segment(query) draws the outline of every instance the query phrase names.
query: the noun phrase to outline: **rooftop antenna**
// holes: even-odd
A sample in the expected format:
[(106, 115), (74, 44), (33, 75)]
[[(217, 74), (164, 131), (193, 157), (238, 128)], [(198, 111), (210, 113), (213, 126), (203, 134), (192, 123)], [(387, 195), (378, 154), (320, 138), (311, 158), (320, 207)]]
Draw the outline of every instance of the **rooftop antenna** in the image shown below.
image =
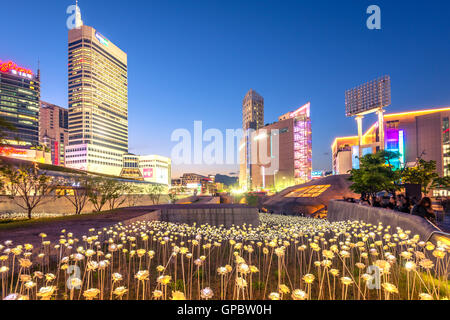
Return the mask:
[(78, 0), (76, 0), (76, 4), (75, 17), (75, 28), (82, 28), (80, 27), (84, 24), (83, 23), (81, 16), (81, 12), (78, 5)]
[(39, 81), (40, 79), (40, 59), (38, 56), (38, 62), (37, 77)]

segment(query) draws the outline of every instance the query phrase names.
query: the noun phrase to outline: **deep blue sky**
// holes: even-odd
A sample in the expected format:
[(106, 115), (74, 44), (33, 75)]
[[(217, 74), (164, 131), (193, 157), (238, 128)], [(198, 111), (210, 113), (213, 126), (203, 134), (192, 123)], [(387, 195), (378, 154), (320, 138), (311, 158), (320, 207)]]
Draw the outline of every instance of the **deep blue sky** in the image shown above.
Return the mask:
[[(172, 130), (179, 128), (193, 129), (193, 120), (203, 120), (203, 128), (241, 128), (241, 102), (247, 90), (253, 88), (265, 97), (265, 122), (273, 122), (282, 114), (311, 100), (313, 136), (313, 169), (327, 169), (331, 167), (330, 145), (336, 135), (354, 135), (356, 131), (355, 121), (344, 117), (344, 91), (366, 81), (390, 73), (392, 80), (392, 111), (434, 107), (450, 106), (450, 1), (355, 0), (329, 1), (201, 0), (127, 0), (79, 0), (84, 23), (94, 27), (128, 54), (129, 86), (129, 140), (130, 152), (141, 154), (155, 153), (169, 156), (173, 145), (170, 141)], [(42, 99), (67, 108), (67, 48), (66, 7), (75, 2), (70, 0), (3, 0), (2, 4), (0, 60), (12, 59), (21, 65), (36, 69), (39, 56), (41, 63)], [(366, 29), (366, 8), (372, 4), (380, 5), (382, 14), (382, 31)], [(227, 167), (190, 168), (174, 167), (174, 177), (184, 170), (228, 173), (236, 169)]]

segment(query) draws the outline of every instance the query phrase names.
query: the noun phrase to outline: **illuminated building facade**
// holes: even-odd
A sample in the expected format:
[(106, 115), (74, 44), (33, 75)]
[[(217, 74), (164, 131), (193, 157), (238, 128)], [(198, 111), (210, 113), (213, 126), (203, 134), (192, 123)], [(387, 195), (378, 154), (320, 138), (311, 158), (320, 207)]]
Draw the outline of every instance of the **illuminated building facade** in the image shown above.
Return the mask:
[(251, 160), (251, 144), (250, 136), (254, 130), (257, 130), (264, 126), (264, 98), (251, 88), (246, 94), (243, 100), (242, 107), (242, 125), (244, 133), (244, 136), (241, 142), (240, 153), (240, 170), (239, 179), (240, 187), (246, 189), (251, 189), (252, 184), (251, 179), (252, 171)]
[[(393, 164), (397, 169), (406, 166), (414, 166), (419, 157), (427, 161), (436, 160), (437, 172), (440, 176), (450, 176), (450, 170), (447, 168), (450, 163), (450, 135), (449, 128), (450, 108), (438, 108), (415, 111), (387, 114), (384, 115), (384, 125), (385, 139), (384, 146), (385, 150), (399, 152), (400, 156)], [(358, 136), (352, 137), (340, 137), (335, 139), (332, 146), (333, 170), (334, 174), (345, 174), (348, 170), (359, 167), (354, 160), (358, 153)], [(365, 147), (361, 154), (373, 153), (379, 150), (379, 136), (378, 123), (374, 123), (362, 136)]]
[(170, 158), (158, 155), (146, 155), (142, 156), (139, 156), (139, 169), (143, 177), (144, 181), (157, 183), (161, 184), (170, 185), (171, 183), (171, 160)]
[(11, 146), (22, 147), (29, 147), (39, 145), (39, 112), (40, 90), (40, 84), (39, 73), (36, 75), (29, 69), (24, 68), (11, 61), (0, 61), (0, 116), (14, 126), (16, 130), (4, 130), (3, 143)]
[[(254, 142), (253, 147), (258, 149), (251, 154), (258, 154), (258, 160), (252, 165), (251, 175), (252, 189), (283, 189), (290, 186), (305, 183), (312, 179), (312, 139), (310, 109), (310, 102), (292, 112), (289, 112), (279, 117), (277, 122), (264, 126), (255, 132), (252, 138)], [(265, 163), (267, 160), (260, 157), (265, 154), (271, 163)]]
[(124, 178), (130, 178), (140, 180), (144, 180), (142, 175), (139, 169), (139, 156), (137, 155), (127, 153), (123, 155), (123, 166), (121, 171), (120, 176)]
[(163, 156), (155, 155), (150, 155), (140, 156), (132, 154), (123, 154), (123, 167), (120, 176), (126, 178), (131, 178), (170, 186), (171, 182), (171, 159)]
[(3, 127), (2, 145), (0, 148), (0, 155), (13, 158), (44, 163), (51, 163), (51, 158), (50, 153), (39, 147), (39, 121), (40, 81), (39, 70), (36, 75), (29, 69), (19, 66), (13, 61), (0, 61), (0, 116), (14, 127), (16, 130), (9, 130)]
[[(80, 14), (77, 23), (78, 28), (71, 29), (68, 36), (69, 48), (68, 80), (69, 98), (69, 144), (66, 148), (67, 166), (78, 169), (119, 176), (122, 168), (122, 155), (128, 152), (128, 104), (127, 55), (110, 41), (93, 28), (82, 24)], [(79, 150), (87, 151), (86, 157), (82, 158)]]
[(68, 143), (68, 110), (64, 108), (42, 101), (40, 103), (40, 116), (39, 120), (40, 142), (51, 150), (51, 154), (52, 164), (64, 166), (65, 164), (65, 147)]

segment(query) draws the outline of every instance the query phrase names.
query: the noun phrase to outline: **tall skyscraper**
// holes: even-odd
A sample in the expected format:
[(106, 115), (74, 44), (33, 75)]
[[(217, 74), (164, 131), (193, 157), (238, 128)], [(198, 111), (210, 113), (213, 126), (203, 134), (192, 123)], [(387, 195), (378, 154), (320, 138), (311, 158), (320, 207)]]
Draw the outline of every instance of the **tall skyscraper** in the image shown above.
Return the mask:
[(68, 40), (69, 44), (68, 55), (68, 66), (69, 144), (66, 148), (66, 166), (87, 171), (116, 175), (120, 174), (122, 166), (122, 155), (128, 152), (128, 105), (127, 54), (92, 27), (83, 25), (81, 14), (77, 8), (75, 28), (69, 31)]
[(41, 144), (46, 145), (51, 151), (51, 157), (53, 165), (60, 165), (64, 166), (65, 162), (65, 147), (68, 143), (68, 110), (64, 108), (42, 101), (40, 103), (39, 132)]
[(263, 126), (264, 126), (264, 98), (251, 88), (245, 96), (243, 100), (242, 108), (243, 120), (243, 130), (252, 129), (256, 130)]
[(251, 175), (252, 177), (251, 169), (252, 171), (251, 162), (251, 143), (250, 136), (252, 130), (257, 130), (264, 126), (264, 98), (252, 89), (250, 89), (244, 97), (242, 107), (242, 113), (243, 119), (242, 121), (244, 136), (241, 142), (240, 153), (240, 166), (239, 183), (241, 188), (248, 189), (252, 189)]

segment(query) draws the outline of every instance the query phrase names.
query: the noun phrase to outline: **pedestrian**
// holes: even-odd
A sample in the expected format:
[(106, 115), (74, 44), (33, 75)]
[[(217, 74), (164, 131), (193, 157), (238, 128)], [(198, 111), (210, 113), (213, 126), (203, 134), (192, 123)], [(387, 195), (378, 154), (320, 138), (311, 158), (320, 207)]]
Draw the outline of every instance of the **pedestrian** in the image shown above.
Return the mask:
[(386, 206), (387, 209), (396, 210), (397, 207), (396, 202), (395, 196), (391, 196), (389, 199), (389, 201)]
[(429, 197), (425, 197), (413, 208), (412, 213), (414, 215), (419, 216), (430, 221), (430, 222), (435, 223), (436, 221), (436, 215), (433, 210), (432, 207), (432, 203), (430, 198)]
[(373, 200), (372, 205), (374, 207), (382, 207), (382, 198), (380, 196), (376, 196)]
[(405, 213), (411, 213), (411, 205), (409, 199), (405, 197), (401, 197), (399, 206), (398, 207), (398, 211)]

